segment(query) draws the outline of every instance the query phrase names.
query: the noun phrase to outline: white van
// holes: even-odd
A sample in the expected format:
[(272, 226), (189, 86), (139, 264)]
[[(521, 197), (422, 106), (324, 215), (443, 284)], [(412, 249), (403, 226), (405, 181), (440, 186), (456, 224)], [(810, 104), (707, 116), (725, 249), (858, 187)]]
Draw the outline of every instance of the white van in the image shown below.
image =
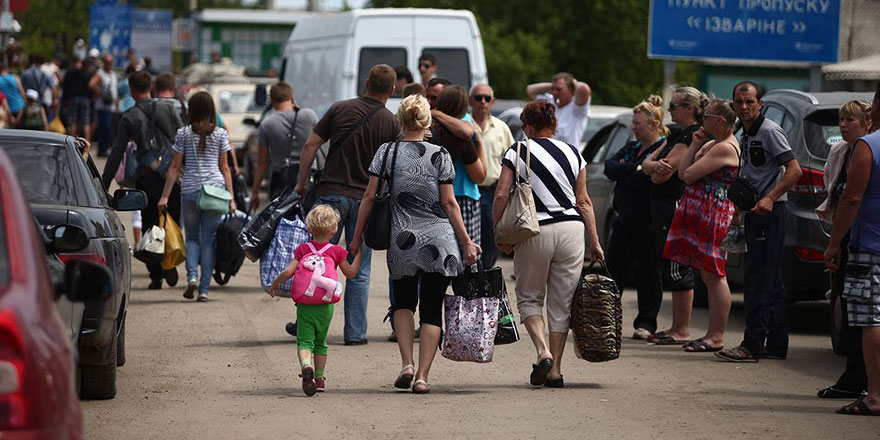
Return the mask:
[[(474, 84), (487, 82), (486, 63), (479, 29), (472, 12), (464, 10), (417, 9), (410, 8), (392, 9), (357, 9), (342, 13), (306, 17), (297, 23), (285, 48), (282, 78), (293, 86), (298, 105), (313, 109), (320, 117), (335, 101), (353, 98), (363, 93), (364, 83), (372, 66), (383, 63), (395, 67), (403, 65), (410, 69), (415, 81), (419, 82), (418, 59), (425, 52), (435, 56), (438, 68), (437, 74), (467, 88)], [(386, 107), (395, 112), (400, 99), (391, 99)]]

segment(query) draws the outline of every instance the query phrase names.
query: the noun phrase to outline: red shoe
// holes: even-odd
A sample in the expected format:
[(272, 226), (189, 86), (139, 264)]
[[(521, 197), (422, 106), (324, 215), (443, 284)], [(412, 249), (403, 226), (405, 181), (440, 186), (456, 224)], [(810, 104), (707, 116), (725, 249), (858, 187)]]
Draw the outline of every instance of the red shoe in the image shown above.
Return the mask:
[(325, 392), (325, 382), (326, 378), (316, 378), (315, 380), (316, 392)]

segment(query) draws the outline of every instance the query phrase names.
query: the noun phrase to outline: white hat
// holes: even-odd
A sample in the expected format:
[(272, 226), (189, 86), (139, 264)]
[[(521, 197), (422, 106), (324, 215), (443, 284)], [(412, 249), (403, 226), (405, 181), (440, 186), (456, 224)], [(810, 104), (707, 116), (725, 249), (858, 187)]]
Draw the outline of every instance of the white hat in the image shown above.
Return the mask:
[(37, 91), (33, 89), (28, 89), (26, 92), (27, 99), (38, 100), (40, 96), (38, 91)]
[(91, 48), (88, 53), (89, 57), (99, 57), (100, 55), (100, 51), (96, 48)]

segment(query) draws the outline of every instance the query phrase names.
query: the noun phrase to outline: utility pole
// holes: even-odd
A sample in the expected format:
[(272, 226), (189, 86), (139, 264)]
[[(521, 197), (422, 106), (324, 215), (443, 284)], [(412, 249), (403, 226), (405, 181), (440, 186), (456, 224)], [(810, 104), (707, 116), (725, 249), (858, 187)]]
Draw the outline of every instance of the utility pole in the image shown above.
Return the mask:
[(276, 9), (276, 1), (274, 0), (264, 0), (264, 8), (267, 10), (272, 10)]

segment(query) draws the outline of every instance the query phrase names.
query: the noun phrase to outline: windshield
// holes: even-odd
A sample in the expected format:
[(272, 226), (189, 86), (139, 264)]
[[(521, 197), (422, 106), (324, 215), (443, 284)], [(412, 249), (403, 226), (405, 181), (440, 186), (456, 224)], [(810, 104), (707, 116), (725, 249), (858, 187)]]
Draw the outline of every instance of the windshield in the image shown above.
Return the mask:
[(219, 108), (220, 113), (259, 113), (263, 110), (256, 103), (254, 99), (254, 92), (250, 91), (230, 91), (226, 90), (218, 93)]
[(804, 129), (804, 136), (808, 151), (813, 155), (821, 159), (827, 159), (831, 146), (842, 139), (838, 124), (839, 123), (838, 110), (834, 109), (828, 109), (824, 110), (820, 110), (809, 115), (805, 118)]
[(16, 173), (22, 188), (31, 204), (64, 205), (77, 205), (73, 183), (73, 178), (64, 146), (23, 143), (7, 143), (1, 145), (16, 168)]
[(611, 117), (605, 117), (589, 116), (588, 123), (586, 129), (581, 139), (582, 143), (586, 144), (595, 134), (600, 128), (604, 126), (610, 122), (615, 118)]

